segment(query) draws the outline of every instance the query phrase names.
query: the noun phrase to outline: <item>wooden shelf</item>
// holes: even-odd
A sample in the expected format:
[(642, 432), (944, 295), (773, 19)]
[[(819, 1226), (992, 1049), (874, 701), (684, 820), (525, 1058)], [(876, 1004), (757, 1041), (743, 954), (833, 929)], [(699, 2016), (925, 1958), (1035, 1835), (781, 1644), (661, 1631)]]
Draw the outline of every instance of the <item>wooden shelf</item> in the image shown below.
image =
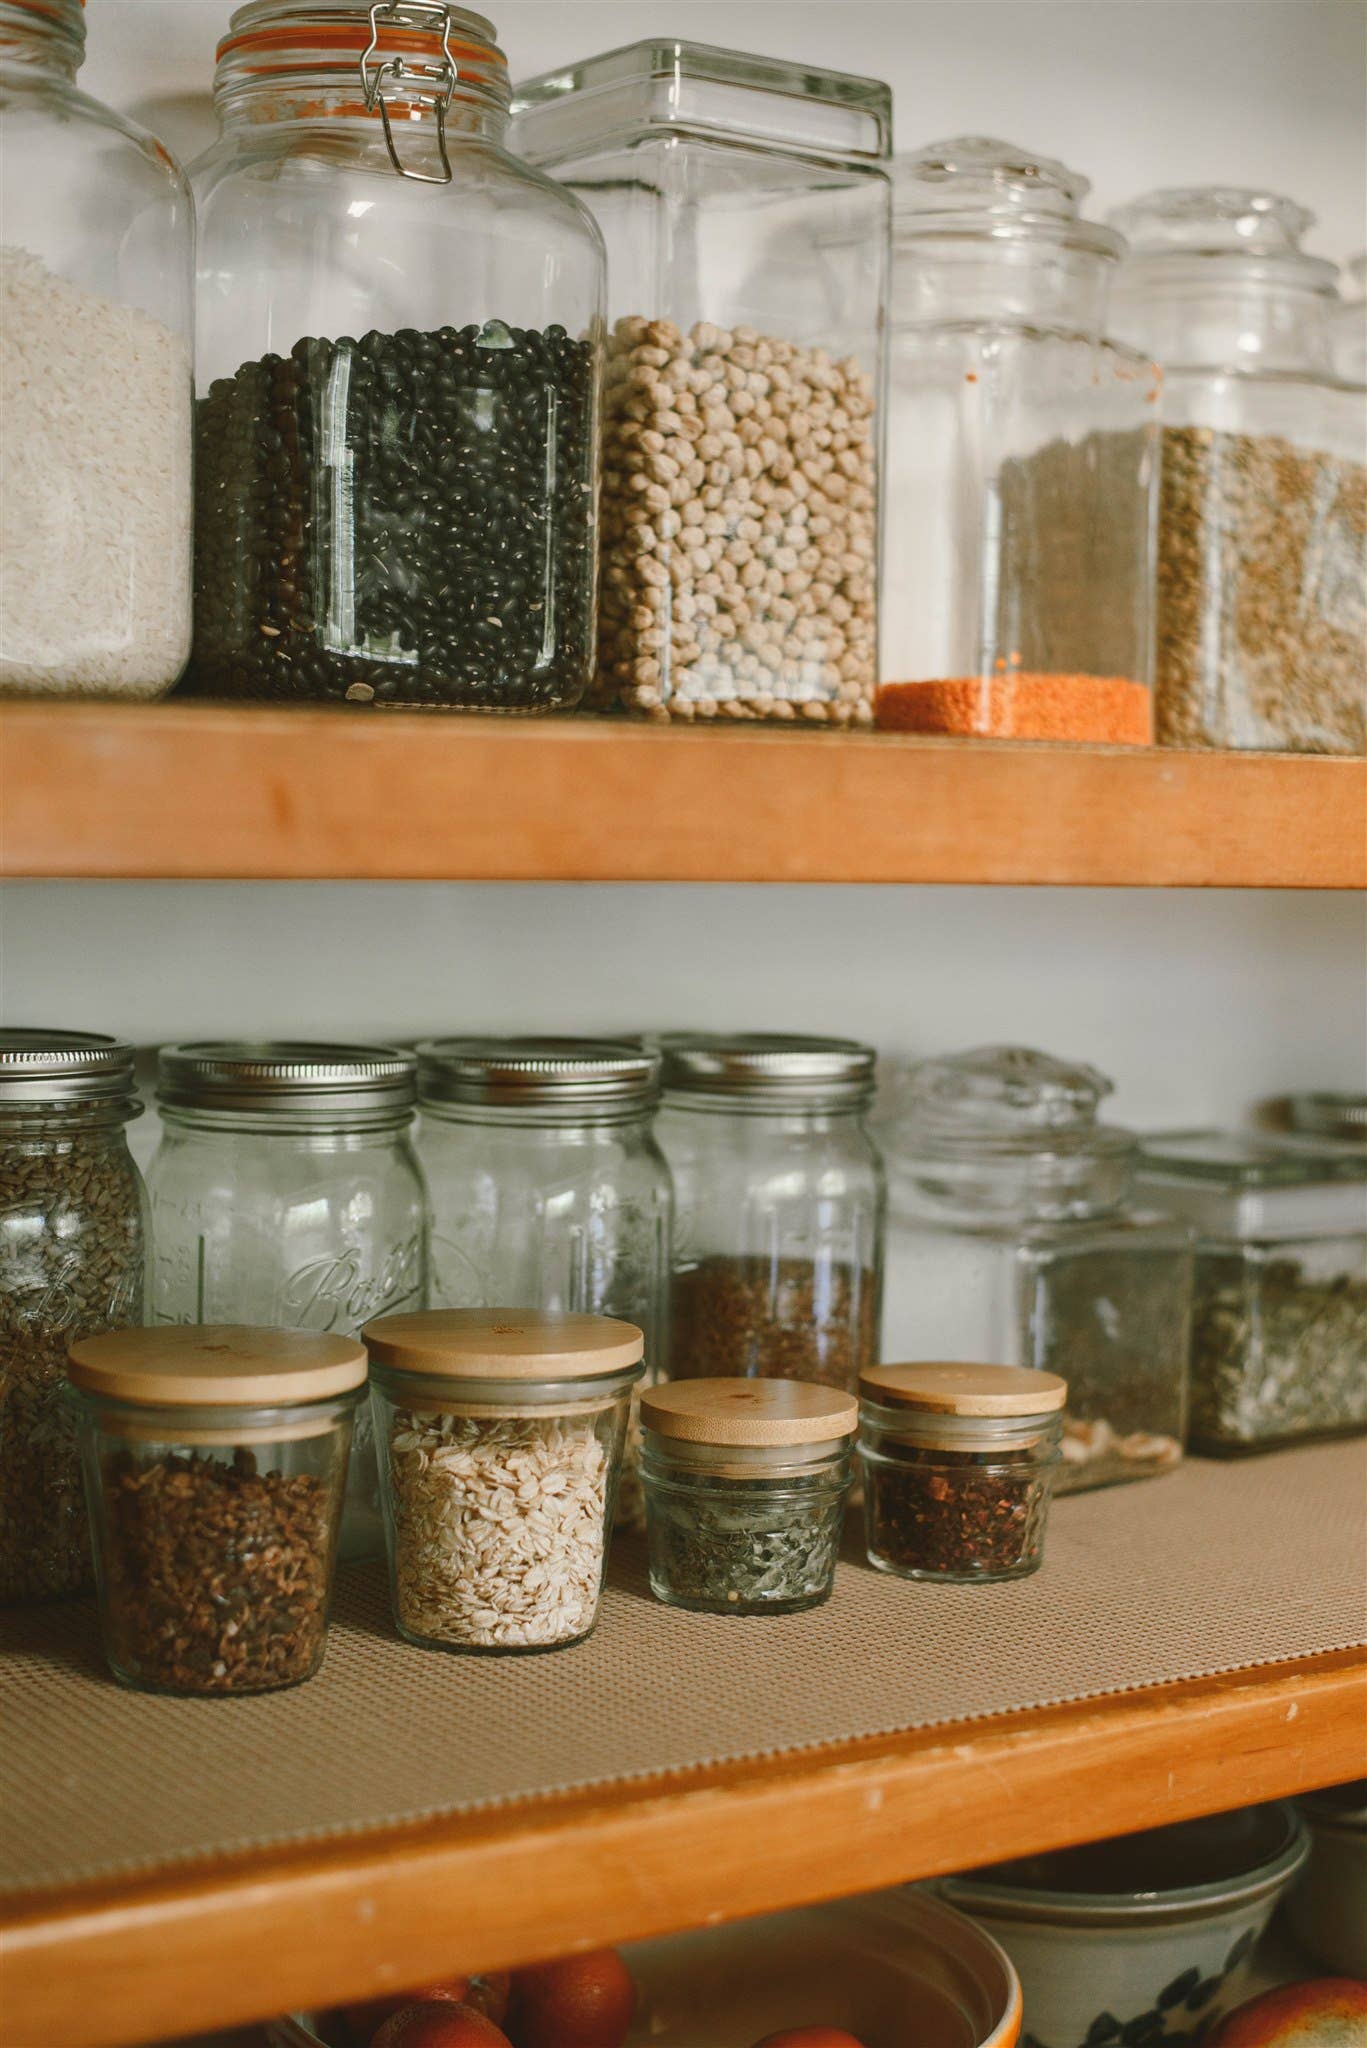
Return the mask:
[(1314, 887), (1367, 886), (1367, 762), (1357, 759), (1034, 746), (759, 730), (671, 731), (591, 720), (490, 721), (464, 716), (172, 705), (145, 707), (14, 704), (0, 709), (0, 874), (56, 877), (855, 882)]

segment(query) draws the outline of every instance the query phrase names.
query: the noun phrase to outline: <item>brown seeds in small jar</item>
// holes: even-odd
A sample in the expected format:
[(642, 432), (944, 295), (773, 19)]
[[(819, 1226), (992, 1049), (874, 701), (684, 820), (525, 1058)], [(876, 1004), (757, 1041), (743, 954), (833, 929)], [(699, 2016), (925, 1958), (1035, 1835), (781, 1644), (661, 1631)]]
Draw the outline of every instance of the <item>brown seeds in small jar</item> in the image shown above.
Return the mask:
[(1051, 1487), (1051, 1470), (1012, 1460), (1011, 1453), (956, 1451), (940, 1447), (919, 1449), (901, 1447), (895, 1461), (868, 1464), (864, 1473), (869, 1555), (878, 1566), (906, 1575), (966, 1580), (1022, 1576), (1034, 1569), (1040, 1556)]
[(679, 1379), (730, 1375), (815, 1381), (853, 1392), (863, 1369), (877, 1356), (878, 1292), (872, 1270), (792, 1258), (717, 1255), (674, 1274), (671, 1291), (670, 1375)]

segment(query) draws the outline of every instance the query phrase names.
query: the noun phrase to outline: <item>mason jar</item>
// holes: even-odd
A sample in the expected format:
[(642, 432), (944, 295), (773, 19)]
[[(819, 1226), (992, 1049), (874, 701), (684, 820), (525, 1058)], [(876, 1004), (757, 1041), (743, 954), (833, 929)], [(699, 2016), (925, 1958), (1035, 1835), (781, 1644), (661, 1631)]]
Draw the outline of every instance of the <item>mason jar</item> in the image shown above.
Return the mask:
[[(414, 1057), (391, 1047), (303, 1042), (202, 1042), (162, 1050), (157, 1091), (163, 1134), (148, 1175), (152, 1222), (151, 1316), (158, 1323), (251, 1323), (289, 1330), (353, 1336), (375, 1314), (426, 1306), (426, 1189), (411, 1139), (416, 1097)], [(382, 1545), (378, 1485), (368, 1411), (358, 1415), (349, 1478), (343, 1556), (378, 1555)]]
[(676, 1205), (669, 1353), (670, 1377), (754, 1376), (818, 1381), (853, 1393), (861, 1370), (878, 1358), (885, 1196), (882, 1163), (865, 1121), (874, 1086), (873, 1049), (849, 1040), (758, 1034), (731, 1037), (675, 1036), (665, 1042), (660, 1142), (674, 1178)]
[(0, 0), (0, 418), (0, 484), (5, 572), (0, 581), (0, 694), (150, 699), (168, 691), (184, 666), (190, 643), (192, 483), (191, 348), (194, 289), (194, 222), (189, 186), (164, 144), (76, 87), (86, 36), (83, 0)]
[[(617, 1041), (488, 1038), (435, 1040), (419, 1047), (420, 1147), (431, 1196), (430, 1289), (434, 1308), (491, 1308), (510, 1301), (547, 1311), (602, 1315), (632, 1323), (645, 1334), (645, 1379), (652, 1380), (664, 1370), (673, 1186), (653, 1131), (659, 1096), (659, 1056)], [(642, 1513), (635, 1452), (638, 1433), (634, 1406), (619, 1496), (619, 1518), (639, 1526)]]
[(219, 48), (214, 92), (221, 136), (193, 169), (200, 227), (195, 644), (189, 683), (199, 695), (516, 711), (568, 709), (583, 695), (593, 662), (598, 426), (605, 254), (594, 220), (572, 195), (509, 153), (507, 65), (487, 20), (436, 0), (256, 0), (237, 9)]
[(125, 1125), (142, 1112), (135, 1090), (133, 1047), (107, 1037), (64, 1030), (0, 1030), (0, 1601), (74, 1593), (90, 1584), (91, 1564), (74, 1415), (66, 1399), (66, 1352), (71, 1338), (143, 1322), (147, 1199), (125, 1139)]
[(217, 1325), (121, 1331), (74, 1342), (67, 1367), (79, 1420), (105, 1651), (115, 1677), (141, 1690), (188, 1695), (240, 1695), (281, 1689), (312, 1677), (323, 1659), (353, 1417), (366, 1379), (366, 1350), (355, 1338)]
[(1058, 1487), (1061, 1492), (1159, 1474), (1179, 1463), (1185, 1438), (1192, 1279), (1191, 1228), (1135, 1195), (1139, 1150), (1134, 1134), (1098, 1122), (1098, 1108), (1114, 1085), (1095, 1069), (1022, 1047), (994, 1046), (912, 1065), (893, 1098), (885, 1127), (891, 1187), (883, 1358), (900, 1361), (992, 1362), (1052, 1371), (1069, 1385)]

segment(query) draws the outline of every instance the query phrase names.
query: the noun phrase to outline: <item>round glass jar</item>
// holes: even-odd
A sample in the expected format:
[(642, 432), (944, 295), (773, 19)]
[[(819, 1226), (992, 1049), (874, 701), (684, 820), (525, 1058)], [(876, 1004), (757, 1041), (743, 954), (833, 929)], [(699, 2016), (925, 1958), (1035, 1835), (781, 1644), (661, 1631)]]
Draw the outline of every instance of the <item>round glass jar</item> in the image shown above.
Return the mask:
[(674, 1179), (676, 1204), (668, 1370), (673, 1378), (740, 1376), (805, 1379), (854, 1391), (860, 1370), (878, 1356), (885, 1194), (881, 1160), (865, 1122), (874, 1084), (875, 1053), (854, 1041), (779, 1035), (716, 1037), (678, 1035), (664, 1043), (664, 1104), (656, 1128)]
[(575, 706), (589, 681), (594, 637), (598, 419), (605, 258), (597, 225), (574, 197), (507, 151), (507, 66), (487, 20), (441, 0), (258, 0), (237, 9), (219, 49), (214, 92), (221, 138), (194, 166), (200, 249), (194, 691), (213, 696), (539, 712)]
[(646, 1500), (651, 1590), (664, 1604), (713, 1613), (790, 1614), (821, 1605), (831, 1594), (851, 1473), (851, 1445), (858, 1423), (858, 1402), (834, 1388), (788, 1380), (721, 1379), (676, 1381), (642, 1393), (642, 1474)]
[[(289, 1330), (355, 1335), (374, 1315), (426, 1306), (426, 1189), (411, 1139), (416, 1097), (414, 1057), (391, 1047), (300, 1042), (207, 1042), (163, 1049), (156, 1092), (164, 1132), (148, 1174), (152, 1226), (151, 1319), (158, 1323), (248, 1322)], [(367, 1407), (358, 1414), (350, 1471), (342, 1556), (378, 1555), (383, 1547), (378, 1482)]]
[(635, 1326), (604, 1317), (515, 1310), (451, 1310), (385, 1317), (366, 1328), (395, 1622), (404, 1639), (426, 1647), (473, 1652), (529, 1652), (563, 1647), (590, 1634), (598, 1616), (631, 1390), (641, 1375), (644, 1338)]
[(900, 1577), (970, 1583), (1006, 1580), (1031, 1575), (1041, 1564), (1046, 1522), (1058, 1462), (1066, 1383), (1055, 1374), (1008, 1366), (931, 1362), (875, 1367), (861, 1377), (859, 1460), (863, 1481), (868, 1558), (876, 1568)]
[(165, 147), (133, 123), (78, 90), (75, 81), (86, 50), (82, 0), (0, 0), (0, 517), (5, 573), (0, 582), (0, 694), (148, 699), (167, 692), (182, 671), (190, 644), (192, 472), (191, 351), (194, 279), (194, 214), (186, 180)]
[(125, 1125), (142, 1112), (135, 1093), (133, 1047), (103, 1036), (61, 1031), (0, 1030), (0, 1601), (74, 1593), (91, 1583), (91, 1560), (74, 1416), (66, 1399), (65, 1356), (72, 1337), (142, 1323), (145, 1291), (146, 1195), (125, 1139)]
[(106, 1658), (118, 1679), (142, 1690), (187, 1695), (241, 1695), (289, 1687), (311, 1677), (323, 1659), (352, 1424), (366, 1376), (365, 1348), (355, 1339), (229, 1325), (123, 1331), (77, 1341), (69, 1351), (68, 1375), (75, 1390)]
[(1151, 683), (1157, 374), (1150, 359), (1105, 339), (1108, 288), (1122, 241), (1078, 212), (1090, 183), (1063, 165), (1003, 142), (969, 135), (896, 159), (887, 522), (879, 724), (896, 729), (984, 737), (1146, 744), (1154, 737)]
[(1349, 263), (1341, 301), (1332, 315), (1333, 352), (1337, 373), (1344, 381), (1358, 385), (1367, 384), (1367, 251), (1355, 256)]

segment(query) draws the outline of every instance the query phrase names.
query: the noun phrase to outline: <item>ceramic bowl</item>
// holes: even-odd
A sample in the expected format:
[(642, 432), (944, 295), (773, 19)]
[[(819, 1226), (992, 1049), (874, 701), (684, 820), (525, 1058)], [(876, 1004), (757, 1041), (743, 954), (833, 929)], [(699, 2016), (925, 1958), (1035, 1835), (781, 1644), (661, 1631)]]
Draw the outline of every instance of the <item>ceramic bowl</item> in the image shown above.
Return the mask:
[(1025, 1999), (1024, 2048), (1173, 2048), (1199, 2040), (1215, 2017), (1238, 2001), (1254, 1948), (1280, 1898), (1298, 1873), (1308, 1853), (1307, 1829), (1292, 1805), (1277, 1803), (1005, 1864), (941, 1882), (936, 1889), (996, 1937), (1018, 1968)]
[(1306, 1797), (1298, 1804), (1311, 1832), (1311, 1848), (1308, 1864), (1288, 1900), (1287, 1918), (1298, 1943), (1321, 1965), (1336, 1972), (1367, 1977), (1367, 1779)]

